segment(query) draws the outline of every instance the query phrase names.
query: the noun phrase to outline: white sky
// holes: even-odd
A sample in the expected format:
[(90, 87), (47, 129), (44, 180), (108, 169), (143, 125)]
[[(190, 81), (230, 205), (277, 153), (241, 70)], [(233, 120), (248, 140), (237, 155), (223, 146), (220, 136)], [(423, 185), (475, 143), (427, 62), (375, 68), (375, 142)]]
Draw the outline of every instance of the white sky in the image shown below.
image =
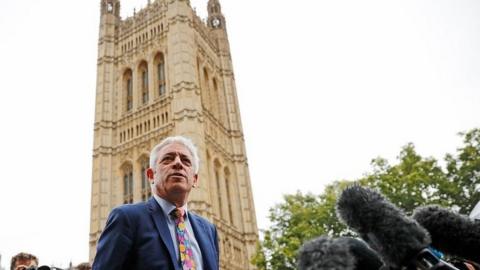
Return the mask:
[[(453, 153), (462, 142), (456, 133), (480, 126), (480, 2), (476, 0), (337, 0), (333, 1), (319, 0), (221, 0), (228, 27), (259, 227), (266, 229), (268, 209), (281, 200), (283, 194), (297, 191), (320, 193), (325, 185), (333, 180), (358, 178), (370, 170), (370, 160), (380, 155), (393, 161), (403, 145), (412, 141), (420, 154), (441, 159), (446, 152)], [(39, 255), (40, 263), (66, 267), (70, 260), (75, 264), (88, 260), (88, 245), (94, 104), (99, 13), (99, 1), (29, 0), (2, 0), (0, 4), (0, 165), (0, 252), (3, 266), (8, 267), (11, 256), (23, 250)], [(133, 7), (142, 8), (148, 0), (122, 0), (122, 15), (132, 15)], [(191, 0), (200, 15), (206, 15), (206, 0)]]

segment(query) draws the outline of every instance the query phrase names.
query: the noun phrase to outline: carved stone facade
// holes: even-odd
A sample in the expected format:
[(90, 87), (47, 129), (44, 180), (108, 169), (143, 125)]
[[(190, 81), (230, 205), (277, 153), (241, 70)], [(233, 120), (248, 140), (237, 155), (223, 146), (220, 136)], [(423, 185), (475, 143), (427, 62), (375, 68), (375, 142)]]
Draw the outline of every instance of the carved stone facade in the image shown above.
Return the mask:
[(124, 19), (120, 17), (120, 0), (101, 0), (101, 15), (98, 48), (97, 76), (94, 136), (90, 234), (90, 261), (94, 258), (98, 239), (104, 227), (110, 210), (117, 205), (145, 200), (152, 194), (143, 172), (147, 167), (150, 149), (165, 137), (172, 135), (184, 135), (190, 137), (198, 147), (201, 163), (199, 174), (199, 187), (193, 190), (190, 196), (189, 208), (215, 223), (219, 231), (221, 269), (255, 269), (249, 262), (253, 254), (258, 236), (251, 186), (236, 92), (229, 45), (224, 18), (218, 0), (208, 0), (208, 17), (205, 24), (194, 12), (188, 0), (155, 0), (131, 17)]

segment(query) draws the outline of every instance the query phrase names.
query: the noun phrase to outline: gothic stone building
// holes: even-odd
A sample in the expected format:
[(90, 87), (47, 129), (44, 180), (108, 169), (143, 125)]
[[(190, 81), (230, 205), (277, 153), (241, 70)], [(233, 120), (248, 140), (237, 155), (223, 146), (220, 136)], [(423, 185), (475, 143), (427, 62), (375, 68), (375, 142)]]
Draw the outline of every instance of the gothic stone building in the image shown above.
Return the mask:
[(95, 257), (96, 244), (111, 209), (119, 204), (132, 203), (147, 200), (152, 193), (144, 173), (148, 163), (150, 149), (168, 135), (184, 135), (190, 137), (198, 147), (201, 163), (199, 174), (199, 187), (193, 190), (190, 196), (189, 208), (215, 223), (219, 231), (221, 269), (253, 269), (249, 262), (254, 252), (258, 235), (252, 194), (229, 45), (224, 17), (218, 0), (208, 0), (208, 20), (202, 21), (191, 7), (188, 0), (155, 0), (129, 18), (120, 18), (120, 0), (101, 0), (101, 15), (99, 32), (94, 137), (90, 233), (90, 261)]

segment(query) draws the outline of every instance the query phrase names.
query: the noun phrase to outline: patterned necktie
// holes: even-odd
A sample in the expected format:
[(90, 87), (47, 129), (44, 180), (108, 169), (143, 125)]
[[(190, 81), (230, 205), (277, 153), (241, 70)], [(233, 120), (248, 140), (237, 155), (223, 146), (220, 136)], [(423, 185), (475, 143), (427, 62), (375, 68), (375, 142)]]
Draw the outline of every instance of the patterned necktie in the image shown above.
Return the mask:
[(178, 243), (180, 254), (180, 258), (183, 270), (196, 270), (194, 259), (193, 261), (193, 254), (190, 241), (185, 222), (184, 217), (185, 212), (183, 208), (177, 208), (171, 212), (171, 213), (175, 219), (176, 229), (176, 235)]

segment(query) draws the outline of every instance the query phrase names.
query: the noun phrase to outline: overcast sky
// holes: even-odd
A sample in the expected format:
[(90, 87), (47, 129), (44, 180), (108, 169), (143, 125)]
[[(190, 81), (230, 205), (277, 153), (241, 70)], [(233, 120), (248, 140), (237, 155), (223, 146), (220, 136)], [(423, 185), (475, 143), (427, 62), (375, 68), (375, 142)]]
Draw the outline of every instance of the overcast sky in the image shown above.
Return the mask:
[[(395, 163), (395, 157), (406, 143), (413, 142), (421, 155), (442, 159), (445, 153), (453, 153), (462, 143), (456, 133), (480, 126), (480, 0), (294, 0), (221, 0), (229, 35), (259, 228), (266, 228), (268, 209), (281, 200), (282, 195), (296, 191), (320, 193), (326, 184), (339, 179), (355, 179), (370, 171), (370, 160), (380, 155)], [(66, 267), (70, 260), (75, 264), (88, 260), (88, 243), (97, 46), (100, 1), (28, 0), (2, 0), (0, 7), (0, 159), (0, 252), (3, 266), (7, 268), (11, 256), (22, 250), (39, 255), (40, 263)], [(132, 16), (134, 7), (142, 8), (148, 0), (122, 0), (122, 16)], [(206, 16), (206, 0), (191, 0), (199, 15)]]

